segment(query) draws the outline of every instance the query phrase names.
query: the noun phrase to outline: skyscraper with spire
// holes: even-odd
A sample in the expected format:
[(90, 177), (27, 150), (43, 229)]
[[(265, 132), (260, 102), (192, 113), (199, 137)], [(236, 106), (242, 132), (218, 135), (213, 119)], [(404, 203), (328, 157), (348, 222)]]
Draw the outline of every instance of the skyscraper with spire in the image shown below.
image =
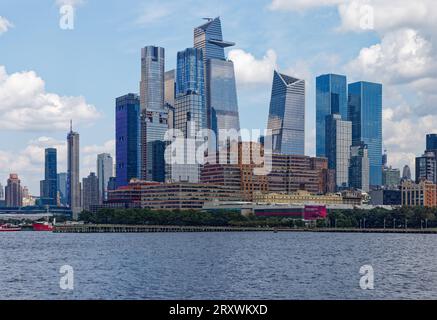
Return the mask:
[(73, 219), (78, 219), (78, 216), (81, 211), (81, 202), (80, 177), (79, 161), (80, 157), (79, 152), (79, 134), (73, 131), (72, 122), (71, 120), (70, 125), (70, 131), (67, 136), (68, 161), (67, 184), (68, 203), (72, 211), (73, 215)]
[(194, 47), (203, 51), (205, 89), (206, 99), (207, 121), (207, 127), (215, 132), (216, 136), (218, 142), (228, 140), (220, 135), (220, 130), (240, 130), (236, 85), (234, 67), (233, 62), (226, 59), (224, 49), (235, 45), (235, 43), (223, 40), (221, 22), (219, 17), (212, 19), (208, 19), (206, 23), (194, 29)]

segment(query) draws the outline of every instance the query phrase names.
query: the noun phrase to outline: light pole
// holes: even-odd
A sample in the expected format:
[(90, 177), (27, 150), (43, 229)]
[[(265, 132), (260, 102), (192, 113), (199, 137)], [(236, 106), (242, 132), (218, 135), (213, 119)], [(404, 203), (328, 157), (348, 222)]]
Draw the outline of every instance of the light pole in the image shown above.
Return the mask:
[(393, 229), (397, 228), (396, 227), (395, 224), (396, 223), (396, 219), (394, 217), (393, 222)]
[(428, 219), (425, 219), (425, 227), (427, 230), (428, 226)]
[(406, 218), (405, 220), (405, 229), (407, 229), (407, 222), (408, 222)]
[(384, 225), (383, 227), (385, 230), (386, 226), (386, 220), (384, 217), (383, 225)]

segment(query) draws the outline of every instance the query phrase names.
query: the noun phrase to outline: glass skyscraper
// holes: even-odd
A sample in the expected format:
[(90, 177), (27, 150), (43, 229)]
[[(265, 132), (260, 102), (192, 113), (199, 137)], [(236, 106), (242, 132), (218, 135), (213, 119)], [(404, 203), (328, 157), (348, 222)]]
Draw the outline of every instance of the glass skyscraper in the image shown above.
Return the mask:
[(165, 179), (165, 164), (164, 153), (166, 145), (164, 139), (165, 134), (168, 129), (168, 111), (165, 106), (164, 96), (165, 80), (164, 63), (165, 57), (164, 48), (152, 46), (148, 46), (142, 49), (141, 56), (141, 71), (140, 94), (141, 118), (141, 178), (145, 180), (163, 182)]
[(355, 146), (364, 143), (368, 148), (368, 152), (370, 171), (370, 186), (382, 186), (382, 167), (381, 163), (382, 149), (382, 85), (377, 83), (363, 82), (357, 82), (348, 85), (348, 120), (352, 122), (352, 144)]
[(227, 143), (229, 138), (219, 136), (220, 130), (240, 130), (238, 107), (234, 66), (232, 61), (226, 60), (224, 48), (235, 45), (234, 43), (223, 40), (220, 17), (217, 17), (194, 29), (194, 47), (202, 50), (204, 63), (206, 104), (207, 116), (207, 128), (212, 129), (215, 133), (218, 142)]
[(97, 159), (97, 175), (99, 182), (99, 197), (100, 203), (107, 199), (107, 189), (109, 178), (113, 176), (113, 160), (110, 154), (106, 153), (101, 153), (103, 154), (98, 154)]
[(118, 187), (127, 185), (132, 178), (140, 178), (140, 99), (138, 95), (132, 93), (116, 98), (116, 182), (116, 186)]
[(57, 182), (57, 150), (54, 148), (46, 148), (45, 151), (45, 179), (43, 183), (43, 187), (44, 191), (42, 197), (50, 199), (50, 204), (55, 205), (57, 204), (57, 189), (58, 191)]
[(347, 81), (345, 76), (333, 74), (325, 74), (316, 78), (316, 153), (317, 157), (326, 157), (325, 148), (325, 124), (326, 116), (333, 114), (340, 114), (343, 120), (348, 120), (347, 97)]
[(351, 154), (349, 170), (349, 187), (361, 190), (367, 192), (369, 191), (369, 163), (368, 150), (367, 145), (363, 144), (351, 146)]
[(341, 120), (341, 115), (335, 114), (326, 116), (326, 127), (325, 144), (326, 142), (325, 152), (328, 159), (328, 169), (335, 169), (336, 177), (336, 184), (338, 189), (349, 187), (349, 174), (350, 150), (352, 143), (352, 125), (350, 121)]
[(202, 50), (195, 48), (189, 48), (183, 51), (177, 53), (176, 91), (174, 121), (174, 128), (181, 131), (185, 139), (184, 152), (184, 163), (173, 164), (171, 167), (171, 181), (180, 181), (199, 182), (200, 167), (193, 155), (196, 155), (196, 145), (192, 143), (188, 143), (188, 141), (195, 142), (197, 132), (206, 128), (206, 109), (204, 77), (204, 67)]
[(60, 200), (61, 205), (67, 205), (67, 173), (63, 172), (64, 173), (59, 173), (57, 176), (57, 183)]
[(274, 73), (268, 123), (267, 127), (272, 131), (272, 144), (274, 153), (293, 155), (305, 155), (305, 81), (285, 75), (275, 71)]
[(427, 134), (426, 137), (426, 151), (437, 151), (437, 134)]

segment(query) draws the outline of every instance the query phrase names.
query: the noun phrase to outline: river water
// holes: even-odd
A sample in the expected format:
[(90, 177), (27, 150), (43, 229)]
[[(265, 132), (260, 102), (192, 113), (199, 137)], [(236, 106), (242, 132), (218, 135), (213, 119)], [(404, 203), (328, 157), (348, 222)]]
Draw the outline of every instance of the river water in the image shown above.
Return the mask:
[[(249, 233), (155, 233), (133, 234), (65, 234), (26, 232), (8, 233), (3, 231), (0, 235), (0, 299), (437, 299), (437, 235), (333, 233), (271, 233), (267, 232)], [(364, 290), (360, 288), (360, 268), (364, 265), (372, 266), (374, 274), (374, 290)], [(60, 268), (65, 264), (71, 267), (66, 274), (60, 274)]]

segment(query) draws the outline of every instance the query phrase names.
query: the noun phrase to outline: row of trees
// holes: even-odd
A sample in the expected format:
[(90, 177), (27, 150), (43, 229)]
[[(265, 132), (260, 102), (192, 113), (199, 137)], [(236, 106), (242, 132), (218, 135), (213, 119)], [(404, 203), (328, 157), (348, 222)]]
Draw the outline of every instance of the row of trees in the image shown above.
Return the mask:
[[(84, 212), (80, 215), (80, 219), (86, 223), (101, 224), (175, 225), (206, 226), (252, 226), (289, 227), (302, 227), (306, 225), (301, 221), (289, 218), (279, 217), (261, 217), (251, 216), (247, 217), (243, 216), (237, 211), (218, 211), (213, 213), (196, 210), (160, 210), (138, 209), (102, 209), (96, 213)], [(361, 210), (357, 209), (349, 210), (336, 210), (330, 211), (326, 219), (318, 220), (316, 224), (319, 227), (358, 228), (397, 228), (433, 228), (437, 227), (437, 209), (421, 207), (403, 207), (395, 210), (388, 210), (380, 208), (369, 210)]]

